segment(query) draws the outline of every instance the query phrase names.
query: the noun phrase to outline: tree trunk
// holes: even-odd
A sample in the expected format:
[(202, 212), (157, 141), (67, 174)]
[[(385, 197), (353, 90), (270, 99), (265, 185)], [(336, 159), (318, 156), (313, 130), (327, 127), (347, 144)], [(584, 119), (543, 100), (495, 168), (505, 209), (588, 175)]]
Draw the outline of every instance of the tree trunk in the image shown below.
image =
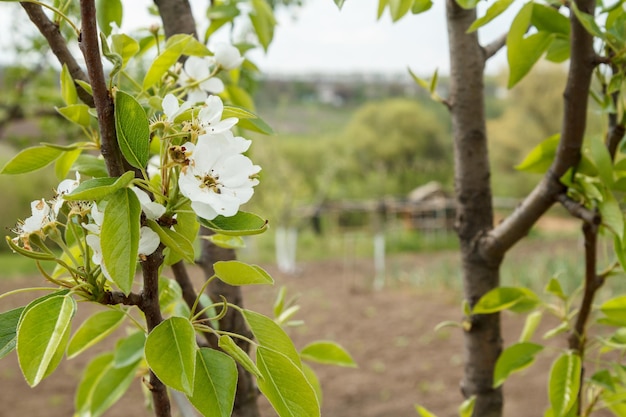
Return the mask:
[[(232, 417), (259, 417), (259, 413), (256, 400), (259, 394), (251, 374), (244, 369), (238, 364), (239, 376), (233, 412)], [(208, 240), (202, 240), (202, 255), (199, 263), (202, 267), (206, 280), (214, 275), (213, 264), (217, 261), (235, 260), (235, 250), (218, 247)], [(213, 302), (221, 302), (221, 295), (231, 303), (243, 307), (243, 300), (241, 288), (229, 285), (216, 278), (209, 285), (208, 292)], [(220, 321), (220, 329), (243, 335), (249, 338), (253, 337), (245, 322), (244, 318), (237, 310), (229, 309), (226, 314)], [(248, 343), (240, 339), (234, 340), (244, 351), (248, 352), (250, 347)], [(209, 235), (214, 233), (202, 227), (202, 235)]]
[[(479, 43), (476, 32), (467, 35), (466, 31), (476, 18), (476, 11), (461, 9), (454, 0), (447, 0), (447, 17), (451, 65), (449, 102), (451, 111), (454, 145), (455, 183), (457, 206), (456, 226), (461, 248), (462, 270), (465, 298), (472, 307), (484, 293), (499, 286), (499, 269), (501, 258), (489, 261), (481, 255), (477, 241), (493, 227), (493, 211), (484, 109), (484, 91), (483, 80), (486, 55)], [(493, 389), (493, 371), (502, 347), (499, 314), (471, 316), (471, 328), (465, 332), (465, 347), (464, 352), (465, 370), (461, 386), (464, 397), (477, 396), (473, 416), (488, 417), (501, 417), (503, 402), (501, 389)]]

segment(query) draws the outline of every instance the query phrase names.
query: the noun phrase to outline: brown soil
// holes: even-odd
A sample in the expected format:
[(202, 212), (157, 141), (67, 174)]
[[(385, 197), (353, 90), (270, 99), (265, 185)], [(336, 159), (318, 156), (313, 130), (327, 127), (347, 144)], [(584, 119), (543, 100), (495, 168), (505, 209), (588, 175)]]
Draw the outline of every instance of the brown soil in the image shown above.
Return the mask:
[[(463, 366), (462, 335), (458, 329), (449, 327), (435, 333), (434, 328), (438, 322), (461, 319), (460, 295), (452, 290), (425, 290), (396, 281), (389, 282), (382, 290), (376, 291), (369, 289), (374, 269), (370, 261), (358, 261), (348, 270), (341, 261), (304, 264), (296, 276), (286, 276), (267, 266), (277, 283), (275, 287), (246, 288), (246, 307), (268, 314), (278, 288), (285, 284), (290, 295), (300, 294), (299, 303), (302, 307), (297, 317), (306, 320), (306, 325), (290, 330), (296, 346), (301, 347), (314, 340), (327, 339), (336, 341), (349, 350), (358, 364), (358, 370), (314, 365), (324, 389), (323, 415), (329, 417), (416, 417), (414, 404), (421, 404), (441, 417), (456, 416), (462, 398), (458, 388)], [(93, 353), (104, 348), (99, 347), (75, 359), (64, 361), (56, 372), (33, 390), (23, 381), (14, 352), (0, 362), (0, 416), (71, 416), (73, 412), (73, 394), (83, 367)], [(542, 416), (547, 404), (546, 374), (551, 359), (545, 354), (528, 370), (512, 377), (506, 386), (505, 415), (511, 417)], [(152, 415), (143, 408), (141, 383), (137, 380), (123, 399), (105, 415), (111, 417)], [(418, 265), (431, 262), (447, 262), (458, 255), (446, 254), (409, 256), (391, 260), (400, 264)], [(505, 313), (503, 321), (505, 343), (512, 343), (519, 337), (522, 319)], [(0, 293), (26, 285), (35, 286), (42, 284), (39, 278), (0, 281)], [(2, 311), (25, 304), (33, 295), (17, 295), (3, 299), (0, 306)], [(260, 400), (264, 417), (275, 415), (264, 400)], [(82, 303), (79, 307), (79, 319), (94, 309)]]

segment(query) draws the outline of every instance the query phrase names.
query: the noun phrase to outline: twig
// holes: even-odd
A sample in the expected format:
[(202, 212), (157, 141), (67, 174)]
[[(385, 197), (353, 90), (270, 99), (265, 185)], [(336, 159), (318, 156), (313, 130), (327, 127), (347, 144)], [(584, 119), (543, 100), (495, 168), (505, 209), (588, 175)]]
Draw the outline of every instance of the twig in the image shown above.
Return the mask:
[[(198, 295), (194, 289), (191, 281), (183, 261), (179, 261), (171, 266), (175, 278), (182, 290), (183, 298), (189, 307), (192, 308), (198, 296)], [(205, 338), (210, 347), (218, 350), (218, 343), (217, 338), (213, 333), (203, 332)], [(206, 312), (198, 316), (198, 319), (210, 325)]]
[(128, 295), (125, 295), (124, 293), (116, 291), (108, 291), (103, 294), (100, 300), (98, 300), (101, 304), (112, 305), (123, 304), (121, 305), (137, 306), (141, 305), (142, 301), (141, 295), (132, 292)]
[(597, 226), (601, 224), (601, 216), (595, 211), (588, 209), (581, 204), (570, 198), (564, 193), (562, 193), (557, 196), (557, 200), (566, 208), (571, 215), (582, 220), (587, 223)]
[[(154, 253), (148, 256), (141, 264), (144, 282), (142, 294), (141, 293), (142, 300), (139, 307), (144, 312), (148, 328), (148, 331), (152, 331), (157, 325), (163, 321), (159, 303), (159, 269), (164, 259), (161, 245)], [(169, 397), (167, 392), (167, 388), (151, 370), (150, 375), (150, 390), (152, 393), (156, 417), (171, 417), (171, 407)]]
[(167, 38), (176, 34), (191, 34), (195, 37), (197, 37), (195, 20), (194, 20), (190, 5), (188, 0), (154, 0), (164, 24), (164, 31)]
[[(61, 65), (65, 64), (68, 68), (70, 74), (74, 80), (79, 80), (89, 82), (89, 79), (69, 50), (65, 39), (61, 34), (57, 25), (51, 21), (44, 12), (41, 6), (33, 3), (21, 2), (21, 5), (28, 15), (30, 19), (47, 41), (53, 53), (57, 58)], [(95, 106), (93, 97), (79, 85), (77, 83), (77, 93), (81, 101), (91, 107)]]
[(506, 41), (508, 32), (501, 35), (496, 39), (490, 43), (486, 45), (483, 49), (485, 54), (485, 61), (492, 57), (498, 52), (506, 45)]

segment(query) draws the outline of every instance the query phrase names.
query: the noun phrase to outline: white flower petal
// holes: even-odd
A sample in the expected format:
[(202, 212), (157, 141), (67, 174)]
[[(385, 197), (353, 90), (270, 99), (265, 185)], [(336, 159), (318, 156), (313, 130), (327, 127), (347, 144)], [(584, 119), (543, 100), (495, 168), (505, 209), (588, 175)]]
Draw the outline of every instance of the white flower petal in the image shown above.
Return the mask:
[(216, 77), (212, 77), (202, 82), (199, 85), (202, 90), (213, 93), (218, 94), (224, 91), (225, 87), (222, 80)]
[(147, 256), (150, 255), (159, 247), (160, 241), (158, 234), (148, 227), (144, 226), (140, 228), (140, 237), (138, 254)]
[(165, 213), (166, 209), (164, 206), (156, 202), (152, 201), (147, 193), (143, 190), (137, 187), (131, 187), (137, 196), (140, 203), (142, 209), (147, 218), (151, 220), (155, 220), (161, 217)]
[(230, 70), (239, 67), (243, 63), (244, 59), (241, 55), (238, 49), (232, 45), (225, 43), (217, 43), (212, 50), (214, 53), (214, 59), (216, 63), (226, 70)]
[(200, 57), (190, 56), (185, 62), (184, 66), (184, 70), (188, 76), (196, 80), (200, 80), (206, 78), (210, 75), (209, 62), (205, 59)]

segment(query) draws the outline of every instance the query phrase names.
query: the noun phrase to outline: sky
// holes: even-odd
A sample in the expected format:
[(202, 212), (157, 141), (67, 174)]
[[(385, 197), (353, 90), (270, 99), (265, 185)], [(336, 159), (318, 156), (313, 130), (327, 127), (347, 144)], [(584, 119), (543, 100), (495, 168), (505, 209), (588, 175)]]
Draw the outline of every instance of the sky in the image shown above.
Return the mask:
[[(266, 54), (261, 51), (250, 52), (249, 56), (265, 73), (272, 74), (297, 73), (388, 73), (393, 74), (406, 73), (408, 67), (418, 74), (429, 75), (437, 69), (444, 74), (449, 71), (445, 17), (445, 0), (435, 0), (432, 9), (420, 15), (409, 15), (394, 24), (387, 12), (377, 22), (376, 13), (378, 0), (346, 0), (343, 9), (339, 10), (332, 0), (306, 0), (305, 6), (297, 10), (279, 11), (277, 17), (279, 24), (275, 31), (274, 40)], [(158, 20), (146, 12), (146, 6), (152, 4), (152, 0), (134, 0), (125, 2), (125, 18), (122, 25), (123, 30), (133, 29), (140, 25), (145, 27)], [(481, 40), (486, 43), (503, 33), (511, 20), (512, 13), (507, 13), (480, 32)], [(13, 14), (5, 11), (19, 6), (14, 3), (0, 3), (0, 28), (10, 28)], [(493, 73), (505, 66), (506, 60), (505, 52), (501, 51), (495, 58), (489, 61), (487, 71)], [(11, 58), (4, 52), (12, 34), (4, 33), (0, 38), (0, 60), (5, 62)], [(206, 0), (191, 0), (197, 21), (202, 21), (202, 8), (206, 6)]]

